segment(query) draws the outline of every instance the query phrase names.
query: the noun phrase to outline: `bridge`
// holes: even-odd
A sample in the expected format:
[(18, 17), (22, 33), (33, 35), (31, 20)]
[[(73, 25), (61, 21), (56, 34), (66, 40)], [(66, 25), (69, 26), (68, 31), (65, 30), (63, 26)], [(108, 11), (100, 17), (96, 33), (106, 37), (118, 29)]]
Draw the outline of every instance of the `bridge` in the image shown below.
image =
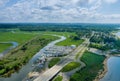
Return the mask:
[(72, 53), (66, 56), (56, 65), (46, 71), (34, 80), (35, 81), (49, 81), (58, 74), (63, 67), (75, 59), (75, 56), (80, 52), (87, 49), (86, 47), (89, 45), (89, 41), (87, 38), (83, 43), (76, 48)]

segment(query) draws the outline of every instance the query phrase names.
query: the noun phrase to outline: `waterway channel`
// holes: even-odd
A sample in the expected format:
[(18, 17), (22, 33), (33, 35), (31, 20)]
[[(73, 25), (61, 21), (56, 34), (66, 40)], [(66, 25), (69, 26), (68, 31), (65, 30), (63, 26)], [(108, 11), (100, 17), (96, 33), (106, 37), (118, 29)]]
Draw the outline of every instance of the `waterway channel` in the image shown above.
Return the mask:
[(5, 50), (1, 53), (0, 54), (0, 58), (1, 58), (11, 50), (17, 47), (18, 45), (18, 43), (16, 42), (0, 42), (0, 43), (7, 44), (11, 43), (13, 45), (11, 46)]
[(0, 81), (21, 81), (26, 77), (29, 72), (33, 70), (33, 69), (32, 65), (35, 60), (40, 56), (40, 52), (51, 46), (55, 45), (57, 43), (66, 39), (67, 38), (63, 36), (53, 35), (54, 36), (60, 37), (60, 39), (53, 41), (43, 48), (42, 49), (41, 48), (39, 52), (35, 54), (31, 60), (18, 71), (20, 72), (17, 72), (13, 73), (10, 77), (4, 78), (0, 78)]

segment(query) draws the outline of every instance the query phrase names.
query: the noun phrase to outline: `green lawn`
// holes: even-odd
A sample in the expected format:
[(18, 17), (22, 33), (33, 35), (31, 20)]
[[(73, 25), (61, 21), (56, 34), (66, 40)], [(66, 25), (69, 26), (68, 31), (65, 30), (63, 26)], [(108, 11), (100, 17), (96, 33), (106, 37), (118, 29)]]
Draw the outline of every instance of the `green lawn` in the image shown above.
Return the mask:
[[(0, 36), (1, 34), (0, 38), (0, 42), (9, 42), (13, 41), (18, 42), (19, 45), (23, 44), (31, 39), (32, 39), (37, 36), (40, 35), (45, 34), (42, 32), (23, 32), (19, 31), (14, 33), (10, 32), (0, 32)], [(10, 44), (0, 44), (0, 52), (2, 52), (10, 46), (12, 45)], [(55, 37), (48, 35), (44, 35), (41, 37), (46, 38), (53, 37), (51, 39)], [(57, 38), (57, 37), (56, 36), (56, 38)]]
[[(38, 35), (34, 33), (35, 34), (28, 32), (24, 33), (26, 32), (22, 33), (24, 32), (18, 32), (14, 33), (10, 32), (0, 32), (0, 36), (1, 34), (0, 38), (0, 42), (9, 42), (13, 41), (18, 42), (19, 45), (23, 44), (33, 38), (34, 37)], [(12, 45), (10, 44), (0, 44), (0, 52), (2, 52), (6, 49)]]
[(52, 58), (49, 63), (48, 66), (50, 68), (56, 64), (60, 61), (60, 58)]
[(52, 80), (54, 81), (62, 81), (63, 77), (59, 75), (54, 79)]
[(68, 72), (80, 66), (80, 63), (76, 62), (72, 62), (68, 63), (65, 67), (62, 67), (64, 68), (60, 71), (64, 72)]
[(41, 32), (44, 34), (52, 34), (59, 35), (63, 36), (68, 37), (72, 35), (75, 36), (76, 34), (72, 32), (52, 32), (46, 31), (48, 32)]
[(81, 44), (84, 40), (80, 39), (82, 40), (74, 40), (70, 38), (67, 38), (67, 39), (63, 41), (56, 44), (56, 45), (61, 46), (65, 46), (76, 45), (77, 46)]
[(4, 44), (2, 43), (1, 43), (0, 44), (0, 54), (2, 52), (11, 46), (13, 45), (9, 43)]
[(82, 60), (86, 65), (86, 67), (81, 70), (78, 71), (71, 76), (70, 81), (93, 81), (93, 78), (94, 80), (97, 75), (99, 70), (102, 69), (103, 69), (103, 61), (105, 60), (105, 56), (102, 56), (94, 54), (89, 52), (85, 52), (81, 58), (81, 62)]
[(65, 32), (43, 32), (43, 34), (53, 34), (65, 36), (67, 39), (63, 41), (56, 44), (56, 45), (61, 46), (65, 46), (76, 45), (77, 46), (81, 44), (84, 40), (80, 39), (82, 40), (74, 40), (69, 37), (72, 36), (76, 36), (76, 34), (75, 33)]
[(36, 34), (29, 33), (29, 34), (24, 33), (20, 32), (19, 33), (15, 32), (17, 33), (7, 32), (0, 32), (0, 36), (1, 34), (0, 38), (0, 42), (5, 42), (14, 41), (20, 43), (18, 44), (22, 44), (26, 42), (36, 36)]

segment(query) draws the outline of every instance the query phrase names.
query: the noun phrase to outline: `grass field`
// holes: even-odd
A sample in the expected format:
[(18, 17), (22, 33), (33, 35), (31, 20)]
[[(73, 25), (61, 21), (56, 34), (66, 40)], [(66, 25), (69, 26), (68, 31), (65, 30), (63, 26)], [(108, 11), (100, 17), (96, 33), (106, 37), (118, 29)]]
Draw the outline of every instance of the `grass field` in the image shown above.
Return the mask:
[(36, 34), (29, 33), (29, 34), (24, 33), (20, 32), (19, 33), (5, 32), (0, 32), (0, 36), (1, 34), (0, 38), (0, 42), (5, 42), (14, 41), (20, 43), (18, 44), (22, 44), (36, 36)]
[(10, 44), (6, 44), (0, 43), (0, 54), (2, 52), (11, 46), (13, 45), (9, 43)]
[[(18, 31), (14, 33), (10, 32), (0, 32), (0, 36), (1, 34), (0, 38), (0, 42), (12, 42), (10, 41), (18, 42), (19, 45), (23, 44), (33, 38), (39, 35), (46, 34), (47, 34), (47, 32), (46, 33), (42, 32), (26, 32)], [(0, 44), (0, 52), (2, 52), (11, 45), (9, 44)], [(45, 38), (53, 37), (54, 36), (46, 35), (41, 36)], [(56, 33), (54, 32), (48, 32), (48, 35), (50, 33)], [(57, 37), (56, 36), (56, 38), (57, 38)]]
[(70, 38), (67, 38), (67, 39), (63, 41), (56, 44), (56, 45), (61, 46), (65, 46), (76, 45), (77, 46), (81, 44), (84, 40), (80, 39), (82, 40), (74, 40)]
[(78, 71), (71, 76), (70, 81), (93, 81), (93, 80), (97, 75), (100, 69), (103, 69), (103, 61), (105, 60), (105, 56), (102, 56), (94, 54), (89, 52), (85, 52), (81, 58), (81, 62), (82, 60), (86, 65), (86, 67)]
[(75, 69), (80, 66), (80, 63), (76, 62), (71, 62), (64, 67), (63, 68), (61, 71), (64, 72), (68, 72), (74, 69)]
[(60, 61), (60, 58), (52, 58), (49, 63), (48, 66), (50, 68), (56, 64)]
[(65, 32), (43, 32), (43, 34), (54, 34), (58, 35), (65, 36), (67, 39), (63, 41), (56, 44), (56, 45), (61, 46), (65, 46), (76, 45), (77, 46), (81, 44), (84, 40), (80, 39), (82, 40), (74, 40), (70, 38), (71, 34), (72, 36), (76, 36), (76, 34), (75, 33)]
[(80, 39), (82, 40), (74, 40), (69, 37), (72, 36), (76, 36), (76, 34), (75, 33), (65, 32), (43, 32), (43, 34), (54, 34), (58, 35), (65, 36), (67, 39), (63, 41), (56, 44), (56, 45), (61, 46), (65, 46), (76, 45), (77, 46), (81, 44), (84, 40)]
[(71, 35), (74, 35), (72, 36), (76, 35), (76, 34), (72, 32), (73, 33), (67, 32), (42, 32), (42, 34), (54, 34), (63, 36), (68, 37)]
[(62, 81), (63, 77), (59, 75), (54, 79), (52, 80), (54, 81)]
[[(35, 34), (30, 33), (16, 32), (17, 33), (7, 32), (0, 32), (0, 36), (1, 34), (0, 38), (0, 42), (10, 42), (15, 41), (13, 42), (18, 42), (19, 45), (23, 44), (34, 37), (38, 35), (34, 33)], [(12, 45), (10, 44), (0, 44), (0, 52), (2, 52), (6, 49)]]

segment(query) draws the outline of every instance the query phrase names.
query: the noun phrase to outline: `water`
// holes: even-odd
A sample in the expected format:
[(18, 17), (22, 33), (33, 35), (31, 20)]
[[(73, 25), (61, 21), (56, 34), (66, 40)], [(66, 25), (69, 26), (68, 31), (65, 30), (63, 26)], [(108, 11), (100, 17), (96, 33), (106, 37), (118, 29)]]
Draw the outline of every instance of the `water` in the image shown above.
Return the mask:
[(116, 57), (112, 56), (114, 57), (110, 57), (107, 62), (107, 65), (108, 71), (105, 75), (100, 81), (120, 81), (120, 57)]
[(11, 46), (7, 49), (1, 53), (0, 54), (0, 58), (1, 58), (11, 50), (17, 47), (18, 45), (18, 43), (16, 42), (0, 42), (3, 43), (11, 43), (13, 45)]
[[(36, 53), (30, 61), (19, 70), (19, 72), (17, 72), (13, 73), (10, 77), (6, 78), (0, 78), (0, 81), (21, 81), (26, 77), (29, 72), (33, 70), (33, 69), (32, 65), (35, 60), (39, 57), (41, 53), (40, 52), (44, 50), (46, 48), (54, 45), (58, 42), (62, 41), (66, 39), (64, 36), (57, 36), (61, 38), (60, 39), (53, 41), (43, 48), (37, 53)], [(58, 35), (53, 35), (56, 36)]]

